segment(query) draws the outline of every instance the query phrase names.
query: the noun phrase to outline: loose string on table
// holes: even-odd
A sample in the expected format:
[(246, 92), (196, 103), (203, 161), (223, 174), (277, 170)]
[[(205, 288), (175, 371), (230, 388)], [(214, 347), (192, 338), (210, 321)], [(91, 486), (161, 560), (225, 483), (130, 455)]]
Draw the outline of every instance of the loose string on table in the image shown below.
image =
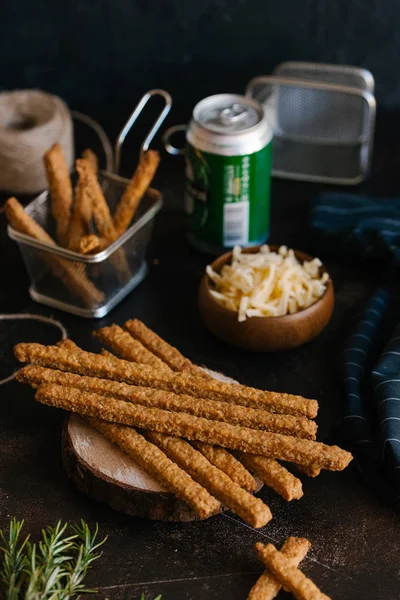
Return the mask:
[[(15, 314), (0, 314), (0, 321), (4, 321), (7, 320), (11, 321), (16, 320), (32, 320), (37, 321), (55, 326), (60, 330), (61, 334), (61, 340), (59, 341), (65, 340), (68, 336), (67, 331), (60, 321), (52, 318), (40, 315), (28, 313), (17, 313)], [(15, 379), (16, 375), (18, 371), (16, 371), (4, 379), (0, 380), (0, 386), (5, 384)]]

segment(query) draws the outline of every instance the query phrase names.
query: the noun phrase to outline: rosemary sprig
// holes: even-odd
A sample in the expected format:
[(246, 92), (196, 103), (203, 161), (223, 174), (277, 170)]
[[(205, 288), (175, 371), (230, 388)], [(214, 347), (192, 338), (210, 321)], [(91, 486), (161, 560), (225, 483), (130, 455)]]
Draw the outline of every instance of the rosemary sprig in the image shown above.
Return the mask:
[(0, 550), (3, 555), (2, 567), (0, 573), (0, 581), (4, 584), (4, 588), (6, 600), (19, 600), (22, 584), (22, 580), (24, 573), (25, 560), (24, 551), (29, 539), (29, 535), (20, 543), (20, 536), (24, 521), (17, 521), (15, 518), (10, 521), (9, 535), (7, 539), (2, 530), (0, 530)]
[(54, 528), (48, 526), (47, 530), (42, 530), (42, 540), (37, 544), (27, 543), (27, 551), (25, 563), (25, 572), (27, 585), (24, 600), (36, 600), (48, 598), (55, 594), (55, 598), (61, 598), (60, 594), (66, 575), (63, 563), (73, 559), (73, 554), (69, 554), (72, 548), (72, 542), (75, 536), (63, 537), (68, 526), (67, 522), (63, 525), (59, 521)]
[(96, 543), (98, 532), (98, 525), (92, 535), (87, 524), (81, 519), (81, 524), (71, 527), (75, 533), (76, 540), (73, 543), (73, 549), (76, 555), (75, 561), (69, 561), (67, 568), (69, 575), (68, 584), (66, 588), (66, 594), (61, 600), (68, 600), (78, 593), (93, 591), (85, 589), (82, 583), (92, 562), (101, 557), (101, 553), (95, 553), (98, 549), (105, 541), (105, 539)]
[(2, 561), (0, 573), (0, 580), (3, 584), (5, 600), (69, 600), (78, 594), (90, 591), (85, 588), (83, 581), (92, 562), (102, 555), (96, 551), (104, 543), (106, 538), (97, 543), (98, 526), (92, 534), (86, 523), (82, 520), (80, 525), (72, 526), (72, 534), (67, 535), (68, 523), (62, 524), (60, 520), (55, 527), (50, 527), (42, 531), (42, 540), (38, 543), (29, 542), (29, 536), (20, 543), (20, 535), (24, 522), (11, 519), (8, 539), (0, 529)]
[[(70, 534), (67, 533), (68, 523), (62, 524), (60, 520), (55, 527), (48, 527), (42, 531), (42, 539), (37, 543), (30, 542), (29, 535), (21, 541), (21, 533), (24, 523), (13, 518), (10, 522), (8, 538), (0, 528), (0, 581), (3, 585), (0, 589), (0, 598), (7, 600), (70, 600), (80, 594), (96, 591), (85, 588), (83, 581), (91, 564), (102, 555), (97, 551), (107, 538), (98, 542), (98, 528), (97, 524), (93, 534), (83, 519), (79, 525), (72, 525)], [(160, 594), (153, 600), (161, 600)], [(146, 600), (143, 593), (140, 600)]]

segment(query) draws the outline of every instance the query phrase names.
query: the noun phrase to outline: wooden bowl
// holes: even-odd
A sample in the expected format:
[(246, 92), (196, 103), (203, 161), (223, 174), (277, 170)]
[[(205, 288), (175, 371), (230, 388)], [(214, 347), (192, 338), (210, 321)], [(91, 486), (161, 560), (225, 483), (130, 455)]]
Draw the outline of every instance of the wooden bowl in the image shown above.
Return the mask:
[[(327, 281), (327, 288), (323, 295), (310, 306), (296, 313), (277, 317), (249, 317), (243, 322), (238, 322), (238, 312), (220, 305), (210, 293), (210, 279), (205, 272), (200, 284), (198, 300), (200, 312), (207, 328), (219, 339), (242, 349), (259, 352), (285, 350), (295, 348), (305, 344), (315, 338), (327, 325), (332, 315), (334, 307), (334, 290), (331, 278)], [(211, 265), (214, 271), (219, 272), (224, 265), (231, 262), (232, 252), (228, 252), (215, 260)], [(305, 253), (295, 250), (295, 255), (300, 262), (312, 260), (310, 256)], [(248, 253), (254, 253), (259, 252), (259, 246), (242, 250)], [(319, 273), (328, 272), (322, 265)], [(270, 246), (271, 250), (276, 251), (278, 247)]]

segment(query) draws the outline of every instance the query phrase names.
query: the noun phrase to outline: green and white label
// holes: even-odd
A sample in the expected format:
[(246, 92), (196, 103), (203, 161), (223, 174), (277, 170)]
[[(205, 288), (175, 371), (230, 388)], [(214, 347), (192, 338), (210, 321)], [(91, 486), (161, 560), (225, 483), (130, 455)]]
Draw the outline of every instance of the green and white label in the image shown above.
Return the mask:
[(189, 233), (201, 245), (208, 245), (212, 247), (231, 247), (237, 244), (245, 246), (264, 242), (269, 234), (270, 212), (270, 180), (272, 153), (272, 146), (270, 142), (265, 148), (252, 154), (240, 156), (224, 156), (200, 151), (189, 145), (186, 157), (186, 185), (185, 204), (189, 219)]

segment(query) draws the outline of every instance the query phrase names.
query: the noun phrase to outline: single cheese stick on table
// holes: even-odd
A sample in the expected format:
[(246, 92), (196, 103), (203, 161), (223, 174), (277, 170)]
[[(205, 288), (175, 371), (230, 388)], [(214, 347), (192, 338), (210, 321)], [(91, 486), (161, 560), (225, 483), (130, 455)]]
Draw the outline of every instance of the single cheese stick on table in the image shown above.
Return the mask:
[(112, 325), (98, 330), (93, 331), (93, 335), (103, 343), (109, 347), (122, 358), (129, 361), (150, 365), (159, 369), (170, 372), (171, 370), (166, 364), (151, 352), (139, 341), (135, 339), (127, 332), (117, 325)]
[(124, 324), (124, 328), (136, 339), (140, 341), (148, 350), (157, 356), (174, 371), (179, 372), (184, 372), (208, 379), (212, 379), (211, 376), (198, 366), (194, 364), (180, 353), (177, 349), (169, 344), (138, 319), (133, 319), (128, 321)]
[(272, 544), (263, 545), (262, 543), (256, 543), (255, 547), (259, 557), (268, 569), (276, 578), (286, 590), (292, 593), (297, 600), (331, 600), (328, 596), (322, 593), (312, 580), (306, 577), (297, 567), (293, 565), (290, 559), (286, 557), (283, 553), (278, 551)]
[(343, 470), (352, 458), (351, 454), (335, 446), (330, 447), (321, 443), (241, 427), (197, 417), (183, 413), (175, 413), (155, 408), (148, 408), (96, 394), (85, 392), (79, 389), (53, 384), (40, 384), (35, 397), (39, 402), (81, 414), (83, 416), (94, 416), (110, 422), (115, 422), (188, 439), (201, 441), (225, 447), (297, 463), (312, 464), (318, 461), (321, 467), (332, 470)]
[(253, 496), (231, 480), (224, 472), (214, 466), (199, 452), (184, 440), (174, 437), (157, 433), (147, 433), (147, 438), (165, 452), (167, 456), (187, 472), (196, 481), (204, 487), (221, 502), (242, 518), (246, 522), (253, 527), (258, 528), (262, 527), (268, 523), (272, 517), (270, 510), (260, 499)]
[(301, 498), (303, 494), (302, 484), (301, 481), (275, 460), (270, 458), (239, 452), (237, 455), (240, 460), (248, 469), (256, 474), (267, 486), (272, 488), (276, 492), (288, 501)]
[[(282, 586), (280, 582), (268, 571), (265, 571), (260, 577), (249, 593), (247, 600), (273, 600), (279, 592)], [(297, 567), (306, 555), (311, 545), (307, 539), (303, 538), (289, 537), (284, 543), (281, 549), (281, 553), (289, 560), (293, 566)]]
[(147, 365), (138, 365), (121, 359), (107, 357), (87, 352), (80, 352), (78, 357), (75, 353), (52, 346), (45, 346), (38, 344), (20, 343), (15, 348), (16, 357), (22, 362), (29, 362), (61, 370), (75, 372), (79, 374), (126, 382), (131, 384), (187, 394), (200, 398), (219, 400), (266, 410), (273, 412), (296, 415), (315, 416), (318, 405), (315, 400), (310, 400), (297, 396), (264, 391), (237, 384), (233, 385), (214, 380), (206, 380), (193, 376), (165, 372)]
[(220, 503), (208, 493), (206, 489), (193, 480), (188, 474), (173, 462), (156, 446), (148, 441), (133, 428), (111, 424), (99, 419), (90, 418), (89, 423), (108, 438), (112, 442), (119, 446), (122, 450), (158, 481), (188, 505), (202, 518), (207, 518), (220, 509)]
[[(91, 306), (99, 303), (104, 299), (104, 295), (87, 277), (83, 265), (62, 259), (48, 252), (43, 251), (40, 254), (43, 260), (50, 268), (56, 277), (60, 279), (67, 289), (74, 295), (81, 299), (86, 305)], [(46, 243), (52, 246), (56, 245), (55, 241), (48, 235), (46, 231), (27, 214), (20, 203), (13, 197), (8, 199), (5, 205), (5, 213), (10, 224), (14, 229), (33, 238)]]
[(210, 445), (203, 442), (194, 442), (191, 444), (209, 460), (209, 462), (222, 471), (233, 481), (242, 487), (249, 491), (256, 491), (257, 484), (254, 478), (248, 470), (229, 452), (223, 448)]
[(137, 210), (140, 202), (151, 182), (155, 174), (159, 164), (160, 159), (158, 151), (149, 150), (142, 153), (140, 157), (139, 163), (123, 195), (116, 208), (113, 221), (117, 236), (121, 235), (128, 229)]
[[(254, 409), (212, 400), (198, 399), (192, 396), (126, 384), (94, 377), (87, 377), (32, 365), (22, 369), (18, 380), (37, 384), (46, 382), (69, 386), (104, 395), (136, 404), (178, 412), (184, 412), (195, 416), (256, 429), (264, 430), (309, 439), (315, 439), (315, 435), (310, 426), (315, 424), (302, 417), (295, 417), (288, 415), (279, 415), (263, 410)], [(79, 352), (84, 352), (68, 340), (66, 344), (62, 342), (56, 346)], [(112, 358), (111, 354), (106, 351), (102, 351), (101, 355)]]
[(51, 200), (52, 214), (56, 222), (57, 237), (61, 245), (65, 245), (67, 241), (67, 233), (73, 196), (72, 186), (68, 168), (62, 148), (57, 142), (44, 154), (44, 162)]

